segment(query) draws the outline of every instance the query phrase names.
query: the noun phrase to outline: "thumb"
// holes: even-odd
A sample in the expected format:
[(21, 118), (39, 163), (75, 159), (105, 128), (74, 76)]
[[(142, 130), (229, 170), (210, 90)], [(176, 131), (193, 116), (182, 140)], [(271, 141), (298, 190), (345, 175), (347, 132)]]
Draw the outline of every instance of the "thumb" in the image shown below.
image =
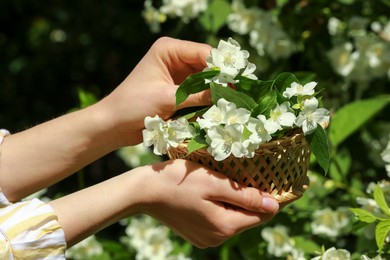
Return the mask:
[(211, 93), (209, 89), (193, 94), (189, 95), (187, 99), (176, 107), (176, 109), (180, 109), (189, 107), (200, 106), (208, 106), (212, 104), (211, 97)]

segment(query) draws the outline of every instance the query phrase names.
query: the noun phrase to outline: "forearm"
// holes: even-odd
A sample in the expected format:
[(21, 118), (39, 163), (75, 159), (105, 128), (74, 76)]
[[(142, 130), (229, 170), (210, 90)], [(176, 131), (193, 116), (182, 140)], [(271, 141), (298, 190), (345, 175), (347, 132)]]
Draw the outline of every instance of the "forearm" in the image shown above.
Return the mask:
[(111, 179), (69, 195), (52, 201), (50, 203), (57, 215), (60, 224), (64, 231), (68, 247), (73, 245), (104, 228), (124, 218), (135, 214), (140, 213), (140, 206), (142, 200), (146, 197), (144, 193), (147, 189), (141, 186), (145, 184), (141, 178), (137, 177), (137, 172), (141, 169), (134, 170), (117, 176)]
[(86, 109), (71, 113), (7, 137), (2, 145), (2, 153), (0, 159), (0, 187), (9, 200), (14, 201), (67, 177), (92, 161), (117, 148), (118, 144), (115, 143), (114, 134), (109, 132), (103, 111), (95, 107), (91, 107)]

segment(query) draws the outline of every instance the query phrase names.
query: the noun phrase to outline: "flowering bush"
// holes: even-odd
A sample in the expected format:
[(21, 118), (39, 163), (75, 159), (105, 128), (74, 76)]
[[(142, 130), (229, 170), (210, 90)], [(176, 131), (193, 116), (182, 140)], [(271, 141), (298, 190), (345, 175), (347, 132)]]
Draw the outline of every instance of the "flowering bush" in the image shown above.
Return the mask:
[[(268, 223), (242, 233), (216, 248), (200, 250), (183, 241), (172, 232), (162, 231), (158, 255), (175, 256), (195, 259), (359, 259), (388, 259), (390, 254), (389, 216), (387, 207), (390, 203), (390, 124), (389, 120), (390, 34), (389, 0), (370, 1), (352, 0), (321, 1), (247, 0), (182, 0), (178, 1), (166, 0), (158, 1), (146, 0), (142, 15), (155, 37), (163, 35), (209, 43), (217, 47), (206, 62), (208, 68), (184, 81), (177, 95), (179, 104), (195, 91), (211, 88), (213, 105), (200, 111), (194, 110), (189, 114), (178, 112), (174, 120), (166, 122), (157, 117), (146, 118), (145, 143), (153, 146), (155, 154), (164, 154), (166, 150), (187, 141), (190, 152), (203, 147), (220, 160), (229, 154), (248, 157), (258, 144), (270, 141), (295, 130), (304, 130), (316, 157), (312, 158), (309, 172), (310, 186), (302, 198), (286, 207)], [(138, 246), (134, 241), (139, 232), (134, 231), (134, 226), (142, 220), (135, 217), (125, 224), (133, 228), (123, 229), (116, 242), (97, 238), (111, 259), (133, 259), (143, 256), (146, 260), (150, 255), (150, 248)], [(329, 139), (330, 161), (316, 152), (321, 146), (314, 147), (313, 139), (317, 141), (322, 128), (318, 127), (310, 133), (317, 124), (309, 124), (312, 115), (318, 124), (329, 115), (319, 109), (320, 105), (330, 110), (330, 125), (325, 131)], [(319, 166), (322, 157), (329, 173), (324, 175)], [(127, 161), (137, 155), (122, 153), (117, 154)], [(323, 89), (323, 101), (317, 93)], [(256, 104), (241, 96), (249, 96)], [(144, 158), (145, 149), (137, 157)], [(156, 229), (156, 223), (147, 229)], [(145, 236), (143, 242), (150, 241)], [(121, 252), (122, 258), (116, 257)]]
[[(316, 138), (310, 138), (311, 148), (321, 166), (327, 171), (329, 158), (328, 145), (325, 133), (320, 125), (327, 125), (329, 121), (329, 111), (323, 108), (318, 108), (319, 104), (315, 90), (317, 82), (310, 81), (302, 85), (293, 73), (281, 73), (273, 80), (263, 81), (258, 79), (253, 73), (256, 69), (255, 64), (248, 62), (249, 52), (241, 49), (239, 43), (231, 38), (227, 41), (221, 40), (217, 48), (213, 48), (210, 55), (206, 61), (207, 67), (202, 72), (191, 75), (180, 85), (176, 93), (176, 105), (180, 104), (190, 95), (206, 89), (211, 89), (212, 107), (202, 109), (168, 122), (164, 122), (158, 115), (144, 118), (146, 128), (143, 132), (145, 146), (154, 145), (154, 153), (161, 155), (166, 153), (170, 147), (176, 147), (182, 142), (188, 142), (188, 153), (207, 147), (208, 152), (218, 161), (222, 161), (232, 154), (238, 158), (246, 157), (251, 159), (261, 144), (286, 134), (297, 128), (301, 129), (305, 135), (313, 134)], [(191, 119), (196, 116), (196, 121), (188, 123), (187, 119)]]

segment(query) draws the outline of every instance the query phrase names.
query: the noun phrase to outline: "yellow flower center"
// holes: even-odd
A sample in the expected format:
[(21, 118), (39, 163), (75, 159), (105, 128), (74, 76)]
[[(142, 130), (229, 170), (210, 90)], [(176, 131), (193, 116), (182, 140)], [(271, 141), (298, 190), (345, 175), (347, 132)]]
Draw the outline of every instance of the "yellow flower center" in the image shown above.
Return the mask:
[(233, 67), (235, 62), (234, 55), (231, 54), (233, 53), (227, 52), (224, 56), (224, 60), (223, 62), (225, 66), (229, 66)]

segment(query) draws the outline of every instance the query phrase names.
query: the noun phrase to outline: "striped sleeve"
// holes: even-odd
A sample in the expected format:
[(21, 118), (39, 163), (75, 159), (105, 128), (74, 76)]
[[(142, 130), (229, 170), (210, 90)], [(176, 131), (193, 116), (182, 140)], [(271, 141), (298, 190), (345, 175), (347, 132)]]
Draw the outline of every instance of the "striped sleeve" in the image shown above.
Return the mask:
[[(43, 202), (38, 199), (34, 199), (15, 203), (10, 203), (0, 189), (0, 259), (5, 260), (21, 259), (54, 260), (60, 260), (65, 259), (65, 253), (66, 245), (64, 233), (59, 223), (56, 215), (53, 209), (50, 205)], [(0, 148), (4, 138), (10, 134), (6, 129), (0, 129)]]
[(64, 233), (58, 221), (55, 213), (51, 206), (37, 199), (11, 204), (0, 191), (0, 259), (61, 259), (65, 259), (65, 253), (66, 245)]

